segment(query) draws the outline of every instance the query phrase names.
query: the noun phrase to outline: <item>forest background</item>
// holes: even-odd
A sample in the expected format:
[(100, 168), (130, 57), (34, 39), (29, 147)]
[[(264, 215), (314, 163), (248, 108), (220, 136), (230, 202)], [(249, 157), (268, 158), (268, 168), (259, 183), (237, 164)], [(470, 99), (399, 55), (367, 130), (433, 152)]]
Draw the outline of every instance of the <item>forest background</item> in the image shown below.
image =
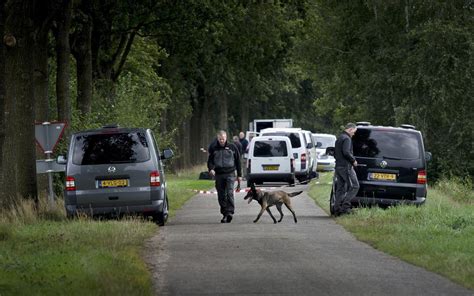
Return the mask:
[(44, 176), (36, 174), (35, 160), (45, 158), (35, 145), (33, 123), (58, 120), (68, 122), (67, 132), (58, 153), (65, 153), (67, 138), (72, 132), (112, 123), (152, 128), (157, 135), (161, 147), (172, 147), (177, 154), (171, 168), (182, 169), (203, 163), (207, 155), (199, 150), (207, 146), (218, 129), (227, 129), (231, 135), (247, 130), (249, 121), (256, 118), (292, 118), (297, 126), (316, 132), (339, 133), (341, 125), (349, 121), (369, 121), (377, 125), (397, 126), (403, 123), (413, 124), (423, 132), (426, 150), (434, 153), (428, 172), (431, 183), (442, 177), (458, 179), (472, 188), (474, 172), (473, 72), (474, 2), (467, 0), (440, 1), (400, 0), (332, 1), (328, 0), (256, 1), (56, 0), (1, 0), (0, 5), (0, 183), (0, 208), (10, 204), (11, 199), (36, 198), (45, 187)]

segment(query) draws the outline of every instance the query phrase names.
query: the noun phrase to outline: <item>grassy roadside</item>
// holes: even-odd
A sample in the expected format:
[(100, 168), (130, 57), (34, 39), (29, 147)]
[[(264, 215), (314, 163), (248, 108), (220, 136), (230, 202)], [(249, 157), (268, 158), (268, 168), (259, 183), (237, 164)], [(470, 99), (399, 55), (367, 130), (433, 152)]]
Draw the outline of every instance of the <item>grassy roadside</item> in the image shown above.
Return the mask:
[(171, 175), (167, 175), (168, 188), (169, 192), (170, 210), (170, 217), (173, 217), (175, 214), (177, 209), (181, 208), (184, 203), (191, 197), (197, 193), (192, 190), (208, 190), (214, 187), (214, 180), (198, 180), (199, 173), (205, 169), (204, 165), (203, 167), (198, 167)]
[[(375, 208), (360, 208), (352, 215), (335, 218), (337, 222), (351, 232), (360, 240), (368, 243), (378, 249), (409, 262), (440, 274), (470, 289), (474, 289), (474, 192), (469, 188), (463, 186), (456, 182), (443, 181), (434, 187), (429, 189), (427, 201), (423, 207), (405, 206), (392, 207), (386, 210)], [(332, 173), (321, 174), (320, 183), (311, 185), (310, 196), (328, 213), (331, 184)]]
[[(0, 295), (152, 295), (152, 284), (149, 272), (141, 257), (141, 253), (145, 240), (156, 232), (157, 227), (154, 223), (139, 219), (125, 218), (127, 219), (101, 221), (82, 218), (70, 221), (66, 219), (62, 205), (58, 205), (57, 209), (52, 211), (47, 209), (46, 205), (42, 205), (39, 211), (35, 211), (31, 203), (25, 202), (11, 210), (0, 212)], [(214, 182), (207, 180), (197, 180), (196, 170), (185, 174), (167, 175), (171, 216), (195, 193), (188, 189), (210, 189)]]

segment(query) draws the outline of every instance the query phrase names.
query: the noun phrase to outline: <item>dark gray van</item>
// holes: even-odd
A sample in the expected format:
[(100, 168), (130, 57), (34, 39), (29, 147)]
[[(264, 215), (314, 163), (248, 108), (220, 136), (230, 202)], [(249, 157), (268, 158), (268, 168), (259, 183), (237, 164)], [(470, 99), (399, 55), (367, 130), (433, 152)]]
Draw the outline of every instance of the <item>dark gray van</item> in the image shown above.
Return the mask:
[(71, 217), (83, 212), (89, 215), (109, 215), (118, 216), (124, 214), (141, 214), (152, 217), (160, 225), (165, 225), (168, 215), (168, 201), (165, 176), (162, 161), (172, 157), (173, 153), (170, 149), (166, 149), (161, 153), (151, 130), (142, 128), (120, 128), (116, 126), (107, 126), (103, 128), (79, 132), (72, 135), (67, 158), (62, 160), (66, 163), (65, 207), (67, 215)]
[[(352, 139), (354, 155), (358, 164), (355, 169), (360, 186), (356, 198), (352, 200), (353, 205), (369, 205), (374, 204), (384, 207), (401, 203), (419, 205), (425, 202), (427, 194), (427, 161), (431, 159), (431, 153), (425, 151), (421, 132), (411, 125), (402, 125), (398, 127), (374, 126), (367, 122), (357, 123), (357, 130)], [(331, 213), (333, 213), (334, 197), (335, 188), (334, 187), (330, 197)]]

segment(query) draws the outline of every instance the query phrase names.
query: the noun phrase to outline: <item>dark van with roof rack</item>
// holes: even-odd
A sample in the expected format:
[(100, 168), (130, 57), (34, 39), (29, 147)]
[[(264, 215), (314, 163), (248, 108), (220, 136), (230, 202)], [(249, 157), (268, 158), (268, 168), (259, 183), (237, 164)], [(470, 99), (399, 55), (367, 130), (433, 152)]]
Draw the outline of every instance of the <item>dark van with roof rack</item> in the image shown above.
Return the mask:
[(170, 149), (166, 149), (161, 153), (152, 131), (144, 128), (121, 128), (116, 125), (111, 125), (98, 129), (84, 131), (72, 134), (67, 159), (63, 156), (58, 158), (58, 163), (66, 163), (65, 206), (68, 217), (83, 213), (90, 215), (109, 215), (116, 216), (128, 213), (133, 214), (140, 214), (153, 217), (154, 221), (161, 225), (165, 225), (168, 215), (168, 201), (164, 171), (162, 160), (173, 157), (173, 153)]
[[(353, 147), (353, 152), (358, 164), (355, 169), (360, 186), (357, 196), (352, 201), (353, 205), (369, 205), (376, 204), (382, 207), (402, 203), (420, 205), (425, 202), (427, 194), (427, 179), (426, 162), (431, 159), (431, 153), (425, 152), (423, 142), (422, 134), (411, 125), (402, 125), (398, 127), (374, 126), (367, 122), (358, 122), (356, 132), (352, 139)], [(331, 213), (333, 213), (335, 187), (331, 194)]]

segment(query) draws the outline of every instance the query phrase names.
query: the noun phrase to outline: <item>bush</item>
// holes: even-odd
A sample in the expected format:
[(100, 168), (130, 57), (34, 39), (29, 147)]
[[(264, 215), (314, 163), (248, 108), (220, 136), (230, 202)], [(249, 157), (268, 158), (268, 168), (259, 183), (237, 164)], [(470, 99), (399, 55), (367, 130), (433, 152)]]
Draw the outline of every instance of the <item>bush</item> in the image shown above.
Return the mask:
[(451, 177), (450, 179), (444, 178), (437, 182), (435, 187), (446, 195), (453, 200), (457, 202), (470, 204), (474, 204), (474, 196), (473, 185), (471, 179), (467, 178)]

